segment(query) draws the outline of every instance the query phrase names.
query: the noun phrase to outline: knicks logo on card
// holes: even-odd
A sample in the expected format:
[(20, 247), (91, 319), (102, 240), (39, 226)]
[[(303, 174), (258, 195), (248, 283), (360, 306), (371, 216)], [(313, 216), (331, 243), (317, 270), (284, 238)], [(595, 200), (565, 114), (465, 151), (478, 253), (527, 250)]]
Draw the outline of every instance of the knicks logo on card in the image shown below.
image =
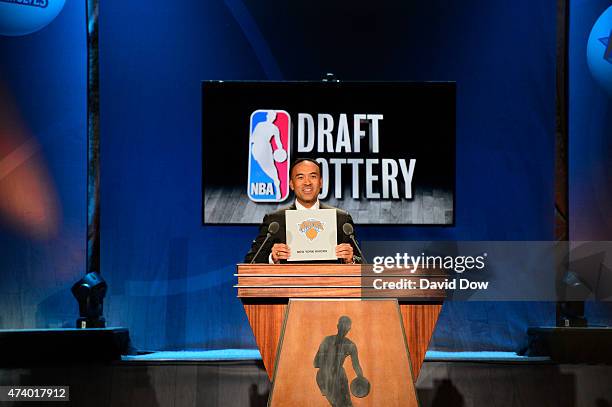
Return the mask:
[(325, 229), (325, 223), (319, 220), (313, 218), (309, 218), (298, 224), (298, 231), (304, 235), (310, 241), (314, 241), (320, 232)]
[(284, 110), (256, 110), (251, 114), (249, 132), (249, 157), (247, 195), (253, 202), (280, 202), (285, 200), (289, 194), (290, 128), (290, 115)]

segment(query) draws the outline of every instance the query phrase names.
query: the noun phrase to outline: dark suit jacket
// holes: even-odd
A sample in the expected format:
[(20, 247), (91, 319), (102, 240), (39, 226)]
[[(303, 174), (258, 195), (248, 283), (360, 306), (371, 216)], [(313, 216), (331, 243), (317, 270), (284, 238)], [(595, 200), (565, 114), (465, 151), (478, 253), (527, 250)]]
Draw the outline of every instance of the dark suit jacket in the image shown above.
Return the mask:
[[(280, 209), (264, 216), (262, 224), (260, 227), (259, 234), (255, 240), (253, 240), (252, 245), (244, 260), (245, 263), (250, 263), (266, 237), (270, 223), (275, 221), (279, 223), (279, 231), (270, 237), (261, 251), (257, 256), (255, 263), (268, 263), (272, 246), (276, 243), (286, 243), (285, 211), (296, 209), (295, 203), (287, 207)], [(353, 247), (355, 263), (361, 263), (361, 259), (358, 255), (357, 249), (349, 237), (345, 235), (342, 229), (344, 223), (349, 223), (354, 226), (352, 218), (346, 211), (327, 205), (320, 203), (320, 209), (336, 209), (337, 219), (337, 240), (338, 244), (345, 243), (350, 243)]]

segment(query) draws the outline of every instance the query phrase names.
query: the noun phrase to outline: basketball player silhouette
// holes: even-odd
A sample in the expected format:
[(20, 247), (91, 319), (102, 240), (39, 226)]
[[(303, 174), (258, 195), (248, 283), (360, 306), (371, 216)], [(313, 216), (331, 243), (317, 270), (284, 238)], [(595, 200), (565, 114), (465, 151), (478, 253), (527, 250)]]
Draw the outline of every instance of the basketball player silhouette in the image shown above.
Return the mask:
[[(343, 367), (344, 362), (347, 356), (351, 357), (352, 365), (357, 377), (354, 381), (356, 385), (366, 388), (358, 389), (358, 397), (363, 397), (369, 393), (369, 385), (363, 374), (358, 357), (357, 346), (349, 339), (345, 337), (351, 328), (351, 319), (346, 316), (341, 316), (338, 321), (338, 333), (324, 338), (314, 359), (314, 367), (319, 369), (316, 376), (317, 384), (322, 393), (333, 407), (352, 407), (351, 397), (349, 389), (348, 379), (345, 371)], [(353, 390), (353, 384), (350, 389)]]

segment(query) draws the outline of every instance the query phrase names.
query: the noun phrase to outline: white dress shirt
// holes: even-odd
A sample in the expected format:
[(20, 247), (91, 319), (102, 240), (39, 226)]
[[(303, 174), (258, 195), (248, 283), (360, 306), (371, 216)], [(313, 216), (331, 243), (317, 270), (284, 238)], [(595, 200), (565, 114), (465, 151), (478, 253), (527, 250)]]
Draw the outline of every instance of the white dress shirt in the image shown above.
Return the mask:
[(295, 201), (295, 205), (297, 210), (318, 210), (320, 207), (320, 203), (318, 199), (317, 200), (310, 208), (308, 208), (304, 206), (297, 200)]

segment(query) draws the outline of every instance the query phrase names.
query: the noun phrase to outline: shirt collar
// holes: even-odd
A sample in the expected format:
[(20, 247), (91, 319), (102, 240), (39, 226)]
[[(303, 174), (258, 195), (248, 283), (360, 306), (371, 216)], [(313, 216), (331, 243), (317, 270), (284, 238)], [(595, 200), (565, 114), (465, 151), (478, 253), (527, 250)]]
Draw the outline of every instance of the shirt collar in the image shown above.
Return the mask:
[(295, 205), (297, 210), (316, 210), (320, 208), (320, 203), (318, 199), (313, 206), (309, 208), (307, 208), (298, 202), (297, 198), (295, 201)]

